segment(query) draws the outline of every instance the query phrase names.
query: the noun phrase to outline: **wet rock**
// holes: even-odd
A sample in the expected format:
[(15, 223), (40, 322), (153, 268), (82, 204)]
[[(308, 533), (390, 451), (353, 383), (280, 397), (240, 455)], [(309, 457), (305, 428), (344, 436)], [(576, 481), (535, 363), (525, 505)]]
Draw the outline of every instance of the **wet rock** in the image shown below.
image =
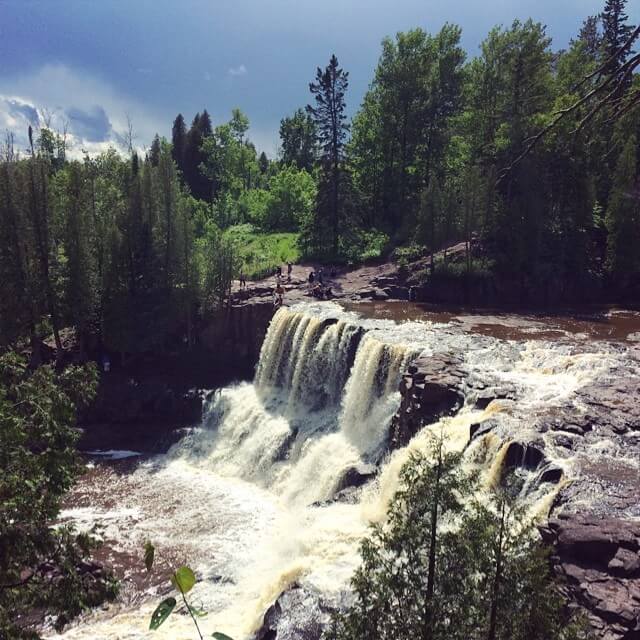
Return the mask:
[(563, 469), (554, 465), (549, 465), (542, 470), (537, 479), (538, 484), (548, 483), (557, 484), (564, 477), (564, 473)]
[(321, 598), (318, 594), (295, 583), (284, 591), (267, 610), (264, 616), (262, 625), (254, 636), (254, 640), (320, 640), (324, 629), (329, 622), (332, 610)]
[(494, 429), (498, 425), (494, 419), (488, 419), (481, 422), (470, 425), (470, 442), (485, 435)]
[(601, 518), (594, 514), (568, 515), (552, 519), (541, 531), (544, 540), (555, 547), (552, 560), (556, 573), (565, 580), (570, 597), (587, 611), (593, 627), (601, 638), (627, 640), (638, 637), (640, 625), (640, 522), (613, 518)]
[(202, 396), (200, 390), (194, 389), (183, 391), (163, 381), (141, 380), (114, 373), (103, 376), (96, 400), (81, 418), (83, 423), (113, 423), (117, 424), (167, 422), (190, 424), (198, 422), (202, 414)]
[(392, 421), (390, 444), (391, 448), (405, 446), (414, 435), (424, 426), (432, 423), (444, 416), (452, 415), (460, 409), (464, 402), (462, 386), (465, 375), (462, 369), (462, 359), (449, 353), (430, 356), (420, 356), (410, 365), (400, 384), (401, 406)]
[(515, 398), (515, 394), (512, 390), (502, 389), (483, 389), (476, 394), (474, 406), (475, 409), (482, 410), (486, 409), (493, 401), (500, 400), (512, 400)]
[(342, 477), (336, 489), (336, 494), (348, 488), (354, 487), (355, 488), (361, 487), (375, 477), (377, 469), (374, 465), (365, 465), (360, 465), (348, 468)]
[(290, 451), (297, 437), (298, 433), (298, 428), (294, 428), (289, 434), (287, 434), (275, 454), (273, 461), (276, 462), (280, 462), (286, 460), (289, 456)]
[(522, 468), (530, 470), (537, 469), (545, 460), (544, 452), (537, 446), (529, 443), (513, 442), (509, 444), (505, 458), (505, 468)]
[(373, 300), (385, 300), (389, 299), (389, 295), (386, 291), (382, 289), (376, 288), (377, 289), (373, 289), (372, 294), (371, 296)]

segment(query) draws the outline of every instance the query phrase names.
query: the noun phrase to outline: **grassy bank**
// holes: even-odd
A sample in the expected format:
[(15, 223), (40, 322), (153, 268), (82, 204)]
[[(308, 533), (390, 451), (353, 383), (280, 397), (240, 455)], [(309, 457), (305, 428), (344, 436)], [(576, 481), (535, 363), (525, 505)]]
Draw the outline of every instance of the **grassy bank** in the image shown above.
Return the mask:
[(296, 262), (301, 258), (297, 243), (298, 233), (263, 233), (256, 231), (252, 225), (244, 224), (231, 227), (225, 232), (226, 236), (233, 240), (238, 248), (242, 260), (244, 272), (248, 278), (258, 279), (272, 273), (277, 265), (281, 265), (289, 261)]

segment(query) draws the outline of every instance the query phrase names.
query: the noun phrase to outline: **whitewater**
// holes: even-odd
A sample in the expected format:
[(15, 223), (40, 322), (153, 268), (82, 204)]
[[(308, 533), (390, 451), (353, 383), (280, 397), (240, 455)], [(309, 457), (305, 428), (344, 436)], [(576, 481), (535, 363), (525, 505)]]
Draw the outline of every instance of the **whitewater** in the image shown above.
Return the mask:
[[(151, 612), (168, 591), (162, 577), (181, 564), (191, 565), (199, 579), (190, 596), (196, 606), (208, 612), (199, 622), (208, 637), (217, 630), (237, 640), (247, 640), (260, 627), (265, 610), (293, 583), (320, 594), (327, 603), (339, 604), (347, 596), (350, 577), (359, 562), (359, 543), (372, 523), (382, 522), (397, 487), (400, 470), (413, 451), (428, 451), (431, 434), (443, 432), (449, 449), (463, 451), (465, 463), (479, 470), (487, 489), (498, 483), (510, 437), (527, 435), (526, 416), (571, 397), (577, 389), (607, 375), (625, 358), (624, 352), (602, 343), (590, 349), (575, 349), (575, 340), (507, 340), (470, 333), (448, 323), (366, 319), (333, 303), (311, 304), (279, 309), (268, 328), (253, 381), (225, 387), (208, 398), (201, 423), (164, 454), (145, 460), (130, 473), (108, 473), (105, 480), (82, 486), (83, 501), (61, 515), (81, 528), (101, 525), (101, 536), (125, 556), (142, 560), (144, 541), (153, 541), (159, 561), (147, 585), (124, 579), (120, 602), (82, 617), (57, 638), (139, 639), (148, 638), (194, 639), (196, 633), (188, 616), (174, 613), (158, 632), (147, 631)], [(414, 357), (453, 352), (462, 354), (469, 379), (483, 379), (486, 387), (506, 384), (517, 390), (517, 406), (497, 399), (481, 410), (475, 408), (472, 392), (458, 414), (424, 427), (404, 448), (388, 453), (389, 426), (400, 404), (399, 381)], [(539, 469), (524, 480), (521, 497), (534, 516), (545, 517), (561, 484), (539, 483)], [(565, 483), (572, 475), (572, 458), (556, 455), (551, 441), (545, 451), (551, 463), (562, 469)], [(499, 426), (469, 444), (471, 426), (491, 417)], [(369, 479), (363, 487), (345, 489), (345, 476)]]

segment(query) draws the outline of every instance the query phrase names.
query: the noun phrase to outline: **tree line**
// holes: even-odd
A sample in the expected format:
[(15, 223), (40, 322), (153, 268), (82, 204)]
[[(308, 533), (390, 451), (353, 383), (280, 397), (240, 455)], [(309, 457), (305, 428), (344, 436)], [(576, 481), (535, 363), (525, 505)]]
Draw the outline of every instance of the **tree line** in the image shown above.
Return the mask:
[(222, 235), (219, 228), (202, 212), (201, 203), (182, 188), (170, 145), (164, 141), (143, 159), (136, 153), (125, 159), (113, 149), (94, 158), (70, 161), (48, 152), (44, 134), (36, 138), (30, 129), (32, 143), (27, 157), (20, 157), (8, 144), (0, 170), (0, 221), (3, 231), (0, 244), (0, 269), (4, 290), (0, 303), (0, 343), (10, 345), (23, 338), (29, 339), (35, 365), (41, 360), (41, 337), (53, 334), (58, 354), (62, 347), (61, 328), (74, 326), (81, 353), (99, 348), (129, 354), (167, 348), (177, 341), (192, 341), (195, 324), (204, 311), (218, 307), (228, 296), (232, 279), (239, 268), (234, 248)]
[(258, 233), (294, 232), (303, 258), (353, 263), (392, 253), (416, 258), (431, 253), (430, 278), (451, 268), (445, 260), (434, 260), (434, 253), (460, 241), (468, 247), (465, 274), (477, 271), (514, 282), (524, 290), (537, 286), (554, 287), (557, 293), (595, 289), (631, 291), (640, 277), (639, 132), (640, 56), (632, 51), (640, 30), (628, 23), (624, 0), (607, 0), (602, 15), (588, 17), (566, 50), (554, 51), (543, 26), (530, 20), (492, 29), (481, 45), (479, 55), (469, 61), (460, 44), (461, 28), (448, 23), (435, 35), (418, 28), (386, 39), (370, 87), (351, 122), (345, 114), (349, 77), (334, 55), (309, 84), (311, 103), (281, 120), (279, 158), (270, 159), (249, 140), (249, 119), (236, 108), (228, 121), (214, 126), (206, 109), (195, 116), (188, 128), (182, 114), (173, 123), (171, 141), (156, 136), (144, 155), (132, 149), (128, 158), (113, 151), (79, 161), (68, 159), (63, 138), (47, 128), (30, 132), (27, 152), (17, 153), (8, 134), (0, 166), (0, 270), (5, 293), (0, 300), (0, 344), (29, 339), (37, 362), (40, 337), (52, 333), (60, 353), (62, 327), (75, 326), (82, 347), (101, 347), (124, 354), (166, 348), (179, 341), (193, 342), (199, 320), (229, 297), (231, 281), (243, 267), (229, 229), (247, 224)]
[(557, 293), (611, 285), (622, 292), (639, 285), (640, 259), (634, 248), (640, 237), (638, 182), (640, 81), (636, 72), (640, 58), (632, 49), (640, 34), (625, 15), (626, 0), (607, 0), (601, 15), (588, 17), (566, 49), (555, 51), (543, 25), (530, 20), (492, 29), (471, 60), (461, 46), (461, 28), (447, 23), (435, 35), (418, 28), (384, 40), (372, 81), (357, 114), (349, 122), (346, 105), (349, 77), (334, 55), (309, 85), (311, 103), (280, 121), (280, 157), (274, 162), (259, 154), (245, 135), (249, 122), (236, 110), (230, 122), (212, 130), (208, 114), (197, 115), (188, 131), (179, 115), (173, 126), (174, 157), (191, 192), (211, 203), (221, 227), (249, 221), (262, 231), (297, 230), (301, 252), (307, 258), (351, 263), (392, 253), (416, 256), (432, 254), (431, 272), (449, 266), (434, 263), (433, 253), (463, 241), (469, 247), (480, 239), (481, 250), (467, 260), (466, 271), (483, 270), (522, 287), (552, 286)]

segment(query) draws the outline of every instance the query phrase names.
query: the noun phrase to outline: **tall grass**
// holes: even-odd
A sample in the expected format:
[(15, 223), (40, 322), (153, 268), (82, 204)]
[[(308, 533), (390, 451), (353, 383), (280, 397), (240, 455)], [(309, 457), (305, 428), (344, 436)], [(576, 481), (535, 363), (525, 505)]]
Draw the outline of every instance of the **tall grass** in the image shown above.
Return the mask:
[(294, 263), (300, 260), (300, 252), (298, 248), (298, 233), (289, 232), (273, 233), (265, 233), (257, 231), (251, 224), (244, 224), (231, 227), (225, 231), (225, 235), (233, 241), (241, 258), (243, 271), (247, 278), (254, 279), (260, 279), (273, 273), (276, 267), (290, 261)]

